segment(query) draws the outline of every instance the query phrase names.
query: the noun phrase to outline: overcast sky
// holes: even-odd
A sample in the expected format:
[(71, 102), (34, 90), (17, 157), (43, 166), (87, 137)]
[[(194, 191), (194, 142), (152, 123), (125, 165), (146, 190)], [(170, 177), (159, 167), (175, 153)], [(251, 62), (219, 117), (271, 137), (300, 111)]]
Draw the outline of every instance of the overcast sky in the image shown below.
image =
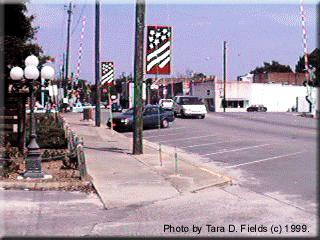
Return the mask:
[[(299, 1), (295, 4), (220, 4), (210, 4), (206, 3), (200, 4), (168, 4), (169, 0), (165, 0), (160, 4), (147, 4), (146, 11), (146, 25), (165, 25), (172, 26), (173, 36), (172, 61), (172, 75), (174, 76), (185, 73), (187, 69), (197, 72), (202, 72), (209, 75), (215, 75), (221, 80), (222, 72), (223, 41), (228, 41), (228, 78), (233, 79), (248, 72), (258, 66), (262, 66), (264, 62), (275, 60), (285, 65), (289, 65), (294, 69), (299, 57), (303, 55), (302, 32)], [(135, 9), (134, 0), (128, 1), (118, 4), (101, 4), (101, 61), (113, 61), (115, 65), (115, 71), (117, 76), (124, 72), (129, 73), (133, 72), (133, 68)], [(62, 60), (62, 53), (66, 51), (67, 25), (67, 13), (64, 5), (68, 4), (68, 0), (53, 4), (46, 2), (32, 1), (27, 6), (30, 14), (37, 15), (33, 25), (40, 27), (36, 36), (45, 53), (56, 58), (55, 67), (58, 72)], [(71, 35), (70, 71), (75, 72), (77, 63), (81, 29), (81, 21), (83, 16), (87, 18), (81, 65), (80, 78), (94, 82), (94, 14), (95, 6), (91, 0), (84, 0), (80, 2), (75, 1), (72, 18)], [(305, 5), (309, 52), (316, 47), (316, 4)]]

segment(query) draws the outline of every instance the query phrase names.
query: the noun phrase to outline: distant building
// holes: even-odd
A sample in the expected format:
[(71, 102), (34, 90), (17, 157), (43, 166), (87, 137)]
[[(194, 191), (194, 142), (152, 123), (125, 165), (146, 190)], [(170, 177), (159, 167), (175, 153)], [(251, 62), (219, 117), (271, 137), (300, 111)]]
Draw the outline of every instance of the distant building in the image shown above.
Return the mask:
[(302, 86), (304, 81), (305, 81), (305, 74), (303, 73), (283, 72), (269, 72), (271, 73), (266, 73), (254, 74), (252, 83), (276, 83), (290, 85), (297, 85)]
[[(270, 73), (265, 76), (261, 77), (259, 82), (250, 81), (250, 77), (253, 81), (254, 76), (248, 74), (240, 77), (241, 80), (226, 80), (226, 104), (227, 102), (226, 112), (244, 112), (250, 105), (257, 104), (262, 104), (268, 108), (268, 111), (275, 112), (283, 112), (295, 110), (302, 112), (308, 112), (308, 104), (305, 99), (306, 93), (306, 87), (301, 86), (304, 79), (304, 74), (284, 73)], [(202, 78), (185, 77), (171, 78), (160, 78), (156, 81), (159, 86), (159, 98), (170, 98), (177, 95), (187, 95), (196, 96), (202, 99), (206, 106), (208, 111), (223, 112), (222, 100), (224, 93), (224, 80), (219, 80), (214, 76)]]

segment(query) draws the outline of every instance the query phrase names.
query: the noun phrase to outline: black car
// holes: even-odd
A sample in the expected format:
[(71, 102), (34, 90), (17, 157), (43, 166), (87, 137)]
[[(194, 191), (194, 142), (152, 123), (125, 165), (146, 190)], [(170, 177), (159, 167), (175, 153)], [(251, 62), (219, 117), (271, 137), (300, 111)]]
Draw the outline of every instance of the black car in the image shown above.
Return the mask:
[(112, 112), (122, 112), (123, 108), (122, 109), (121, 105), (119, 105), (116, 103), (112, 103), (111, 108)]
[[(146, 128), (159, 127), (159, 121), (160, 123), (160, 127), (165, 128), (169, 127), (169, 122), (173, 122), (175, 118), (174, 115), (173, 111), (166, 111), (159, 106), (157, 105), (147, 105), (144, 107), (143, 114), (143, 127)], [(113, 117), (112, 120), (113, 124), (113, 128), (116, 130), (131, 130), (133, 127), (133, 108), (131, 108), (124, 112)], [(109, 118), (107, 122), (107, 126), (111, 128), (111, 119)]]
[(251, 106), (247, 108), (247, 112), (255, 112), (253, 111), (260, 112), (266, 112), (267, 110), (267, 109), (265, 106), (261, 105), (251, 105)]

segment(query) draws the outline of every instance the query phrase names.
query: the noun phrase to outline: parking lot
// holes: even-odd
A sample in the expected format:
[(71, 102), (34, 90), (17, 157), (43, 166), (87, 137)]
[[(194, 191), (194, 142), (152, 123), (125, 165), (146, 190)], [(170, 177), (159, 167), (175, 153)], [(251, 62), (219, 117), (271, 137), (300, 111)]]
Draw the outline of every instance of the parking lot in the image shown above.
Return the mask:
[[(143, 134), (145, 140), (171, 146), (175, 146), (180, 150), (198, 154), (203, 162), (220, 166), (227, 173), (235, 179), (235, 183), (254, 191), (279, 200), (311, 212), (316, 212), (317, 174), (316, 160), (317, 120), (298, 116), (293, 113), (268, 113), (247, 112), (245, 113), (209, 113), (205, 119), (183, 119), (177, 118), (168, 129), (157, 129), (145, 130)], [(125, 135), (131, 137), (132, 132), (126, 132)]]

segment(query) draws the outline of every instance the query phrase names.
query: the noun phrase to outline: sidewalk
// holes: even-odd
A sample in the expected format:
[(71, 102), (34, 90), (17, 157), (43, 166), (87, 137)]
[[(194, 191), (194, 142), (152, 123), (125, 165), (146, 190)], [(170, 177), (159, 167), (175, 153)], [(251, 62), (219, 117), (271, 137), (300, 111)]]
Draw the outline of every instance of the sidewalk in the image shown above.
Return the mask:
[(164, 147), (162, 154), (162, 167), (160, 164), (159, 152), (156, 146), (144, 140), (144, 154), (140, 155), (131, 155), (132, 140), (123, 135), (109, 129), (102, 123), (100, 127), (95, 127), (93, 122), (89, 122), (81, 121), (83, 114), (71, 113), (67, 113), (62, 115), (70, 127), (78, 136), (83, 137), (85, 157), (89, 175), (91, 175), (93, 183), (106, 209), (123, 207), (138, 206), (143, 205), (157, 201), (174, 197), (184, 192), (194, 192), (209, 187), (231, 183), (231, 179), (213, 171), (196, 165), (188, 160), (187, 154), (179, 154), (176, 166), (174, 154), (171, 149)]

